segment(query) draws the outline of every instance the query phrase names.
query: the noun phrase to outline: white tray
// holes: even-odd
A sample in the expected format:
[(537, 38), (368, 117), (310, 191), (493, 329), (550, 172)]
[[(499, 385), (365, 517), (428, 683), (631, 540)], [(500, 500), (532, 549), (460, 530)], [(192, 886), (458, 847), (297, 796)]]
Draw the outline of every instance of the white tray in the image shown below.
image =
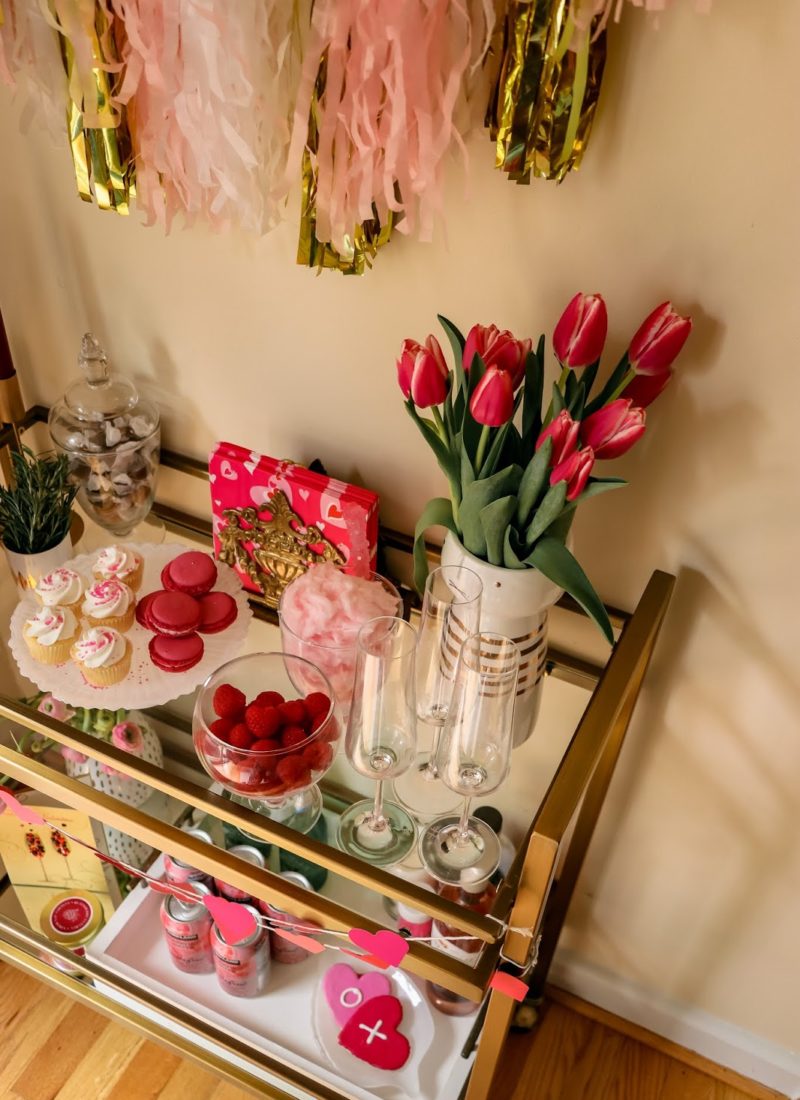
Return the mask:
[[(142, 883), (133, 890), (86, 951), (97, 963), (162, 997), (167, 1005), (176, 1004), (259, 1050), (285, 1060), (334, 1086), (352, 1100), (457, 1100), (474, 1059), (461, 1057), (460, 1053), (474, 1022), (474, 1017), (448, 1017), (431, 1010), (434, 1025), (429, 1042), (437, 1057), (422, 1059), (420, 1090), (413, 1097), (390, 1084), (372, 1092), (358, 1086), (331, 1066), (315, 1036), (312, 1014), (315, 993), (323, 972), (335, 962), (348, 960), (338, 952), (327, 951), (292, 966), (273, 962), (267, 992), (248, 1000), (223, 994), (214, 975), (188, 975), (174, 968), (164, 942), (159, 917), (161, 897)], [(232, 1062), (246, 1066), (266, 1083), (277, 1083), (273, 1077), (204, 1040), (203, 1044)], [(328, 889), (337, 877), (331, 876), (324, 892), (332, 897), (348, 890), (350, 885), (339, 879), (336, 888)], [(124, 1002), (124, 995), (115, 990), (110, 972), (108, 986), (102, 983), (104, 993)], [(163, 856), (154, 865), (150, 873), (159, 877), (163, 870)], [(283, 1081), (280, 1087), (295, 1094)]]
[[(11, 619), (10, 647), (22, 674), (41, 690), (53, 693), (57, 698), (71, 706), (140, 709), (165, 704), (192, 691), (222, 664), (238, 655), (243, 646), (252, 614), (247, 597), (235, 572), (223, 563), (217, 563), (218, 578), (214, 587), (231, 595), (237, 603), (238, 615), (233, 624), (218, 634), (203, 634), (204, 654), (199, 663), (186, 672), (172, 673), (158, 669), (149, 659), (148, 646), (153, 634), (136, 623), (126, 634), (133, 647), (130, 672), (122, 682), (107, 688), (98, 688), (86, 683), (76, 664), (70, 661), (55, 667), (42, 664), (33, 659), (22, 636), (24, 622), (40, 609), (33, 594), (26, 594), (14, 610)], [(143, 580), (136, 598), (162, 588), (160, 574), (165, 565), (187, 549), (181, 544), (130, 544), (144, 559)], [(91, 566), (97, 555), (96, 551), (75, 558), (66, 565), (88, 580), (92, 577)]]

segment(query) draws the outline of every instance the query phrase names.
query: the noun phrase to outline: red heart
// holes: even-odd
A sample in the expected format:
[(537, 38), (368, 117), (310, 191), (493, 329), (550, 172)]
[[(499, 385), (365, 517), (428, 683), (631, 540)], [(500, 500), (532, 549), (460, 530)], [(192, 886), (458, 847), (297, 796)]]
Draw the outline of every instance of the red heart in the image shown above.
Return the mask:
[(338, 1042), (356, 1057), (377, 1068), (385, 1070), (397, 1070), (405, 1064), (411, 1054), (408, 1040), (397, 1029), (402, 1020), (403, 1010), (400, 1000), (390, 995), (383, 995), (367, 1000), (354, 1012), (340, 1032)]

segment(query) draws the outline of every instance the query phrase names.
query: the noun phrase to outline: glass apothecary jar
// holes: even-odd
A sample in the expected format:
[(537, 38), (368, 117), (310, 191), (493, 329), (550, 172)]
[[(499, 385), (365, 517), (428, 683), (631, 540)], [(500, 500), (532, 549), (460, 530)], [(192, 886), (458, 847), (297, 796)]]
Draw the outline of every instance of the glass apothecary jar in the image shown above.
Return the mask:
[(90, 518), (116, 536), (126, 536), (148, 515), (154, 499), (160, 452), (160, 417), (156, 406), (139, 395), (133, 383), (122, 375), (110, 372), (105, 352), (95, 337), (89, 332), (83, 338), (79, 358), (83, 376), (70, 385), (63, 396), (51, 409), (48, 424), (55, 447), (69, 456), (72, 476), (79, 486), (78, 501)]

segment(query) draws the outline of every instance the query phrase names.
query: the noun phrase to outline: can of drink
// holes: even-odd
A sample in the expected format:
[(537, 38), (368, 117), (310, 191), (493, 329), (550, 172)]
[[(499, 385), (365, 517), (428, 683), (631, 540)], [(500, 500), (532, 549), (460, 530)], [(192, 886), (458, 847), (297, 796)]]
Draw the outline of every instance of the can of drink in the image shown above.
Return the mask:
[[(241, 997), (254, 997), (263, 992), (268, 982), (270, 967), (269, 937), (259, 923), (253, 933), (242, 940), (230, 943), (225, 939), (217, 925), (213, 925), (211, 936), (214, 964), (219, 984), (223, 991), (231, 995)], [(245, 906), (258, 922), (260, 916), (258, 910), (251, 906)]]
[[(229, 852), (250, 863), (262, 869), (266, 868), (266, 862), (262, 853), (255, 847), (251, 845), (237, 845), (228, 849)], [(215, 877), (214, 884), (219, 894), (229, 900), (245, 903), (253, 902), (252, 896), (239, 888), (230, 885)]]
[(258, 849), (265, 858), (265, 861), (269, 859), (272, 848), (271, 844), (251, 835), (245, 831), (227, 822), (223, 822), (223, 829), (226, 850), (239, 845), (251, 846)]
[[(85, 956), (85, 947), (97, 934), (106, 922), (100, 898), (88, 891), (75, 889), (57, 893), (47, 904), (40, 914), (40, 928), (44, 936), (51, 942), (61, 947), (68, 948), (77, 956)], [(81, 974), (78, 970), (54, 955), (42, 954), (43, 960), (68, 974)]]
[[(279, 923), (278, 927), (288, 931), (298, 932), (319, 930), (321, 926), (316, 921), (294, 917), (274, 904), (259, 900), (259, 906), (263, 914)], [(292, 943), (277, 934), (275, 928), (270, 928), (269, 937), (272, 957), (276, 963), (293, 964), (301, 962), (309, 957), (309, 953), (300, 946)], [(298, 872), (284, 872), (279, 876), (313, 892), (313, 887), (307, 878)]]
[(211, 894), (209, 886), (193, 880), (187, 887), (187, 891), (198, 895), (197, 901), (183, 900), (171, 895), (164, 896), (160, 914), (166, 944), (174, 966), (183, 972), (195, 974), (213, 973), (214, 965), (210, 938), (213, 922), (211, 916), (203, 903), (202, 898)]
[[(177, 858), (164, 853), (165, 880), (172, 885), (180, 886), (190, 882), (200, 882), (211, 888), (213, 881), (211, 876), (193, 867), (189, 864)], [(200, 829), (186, 829), (186, 834), (194, 837), (210, 845), (214, 844), (210, 834)]]

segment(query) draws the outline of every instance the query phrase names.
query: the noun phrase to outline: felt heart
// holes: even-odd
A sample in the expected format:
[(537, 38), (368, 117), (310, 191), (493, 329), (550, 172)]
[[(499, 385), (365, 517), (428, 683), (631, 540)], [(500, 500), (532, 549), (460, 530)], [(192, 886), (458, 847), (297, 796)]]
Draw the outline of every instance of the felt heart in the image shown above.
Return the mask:
[(342, 1027), (358, 1008), (367, 1001), (379, 996), (391, 995), (391, 981), (383, 975), (371, 972), (361, 975), (348, 965), (339, 962), (328, 969), (323, 978), (323, 990), (328, 1004), (337, 1023)]
[(220, 897), (208, 896), (203, 899), (205, 905), (218, 927), (224, 939), (231, 944), (238, 943), (248, 938), (256, 931), (257, 923), (252, 913), (245, 907), (236, 903)]
[(26, 824), (42, 826), (47, 827), (47, 823), (43, 817), (31, 808), (23, 805), (6, 789), (0, 786), (0, 799), (11, 812), (22, 822)]
[(360, 1005), (343, 1027), (338, 1038), (339, 1043), (357, 1058), (383, 1070), (397, 1070), (405, 1064), (410, 1054), (409, 1041), (396, 1029), (402, 1020), (403, 1010), (400, 1002), (395, 996), (378, 996)]
[(223, 477), (229, 480), (238, 480), (238, 473), (232, 468), (230, 462), (224, 459), (220, 466), (220, 471)]
[(287, 929), (272, 928), (271, 933), (280, 937), (312, 954), (324, 952), (325, 946), (318, 941), (308, 936), (292, 932)]
[(356, 928), (349, 931), (348, 935), (351, 942), (365, 951), (375, 956), (390, 966), (398, 966), (408, 952), (409, 946), (405, 938), (393, 931), (384, 929), (374, 934), (362, 929)]

